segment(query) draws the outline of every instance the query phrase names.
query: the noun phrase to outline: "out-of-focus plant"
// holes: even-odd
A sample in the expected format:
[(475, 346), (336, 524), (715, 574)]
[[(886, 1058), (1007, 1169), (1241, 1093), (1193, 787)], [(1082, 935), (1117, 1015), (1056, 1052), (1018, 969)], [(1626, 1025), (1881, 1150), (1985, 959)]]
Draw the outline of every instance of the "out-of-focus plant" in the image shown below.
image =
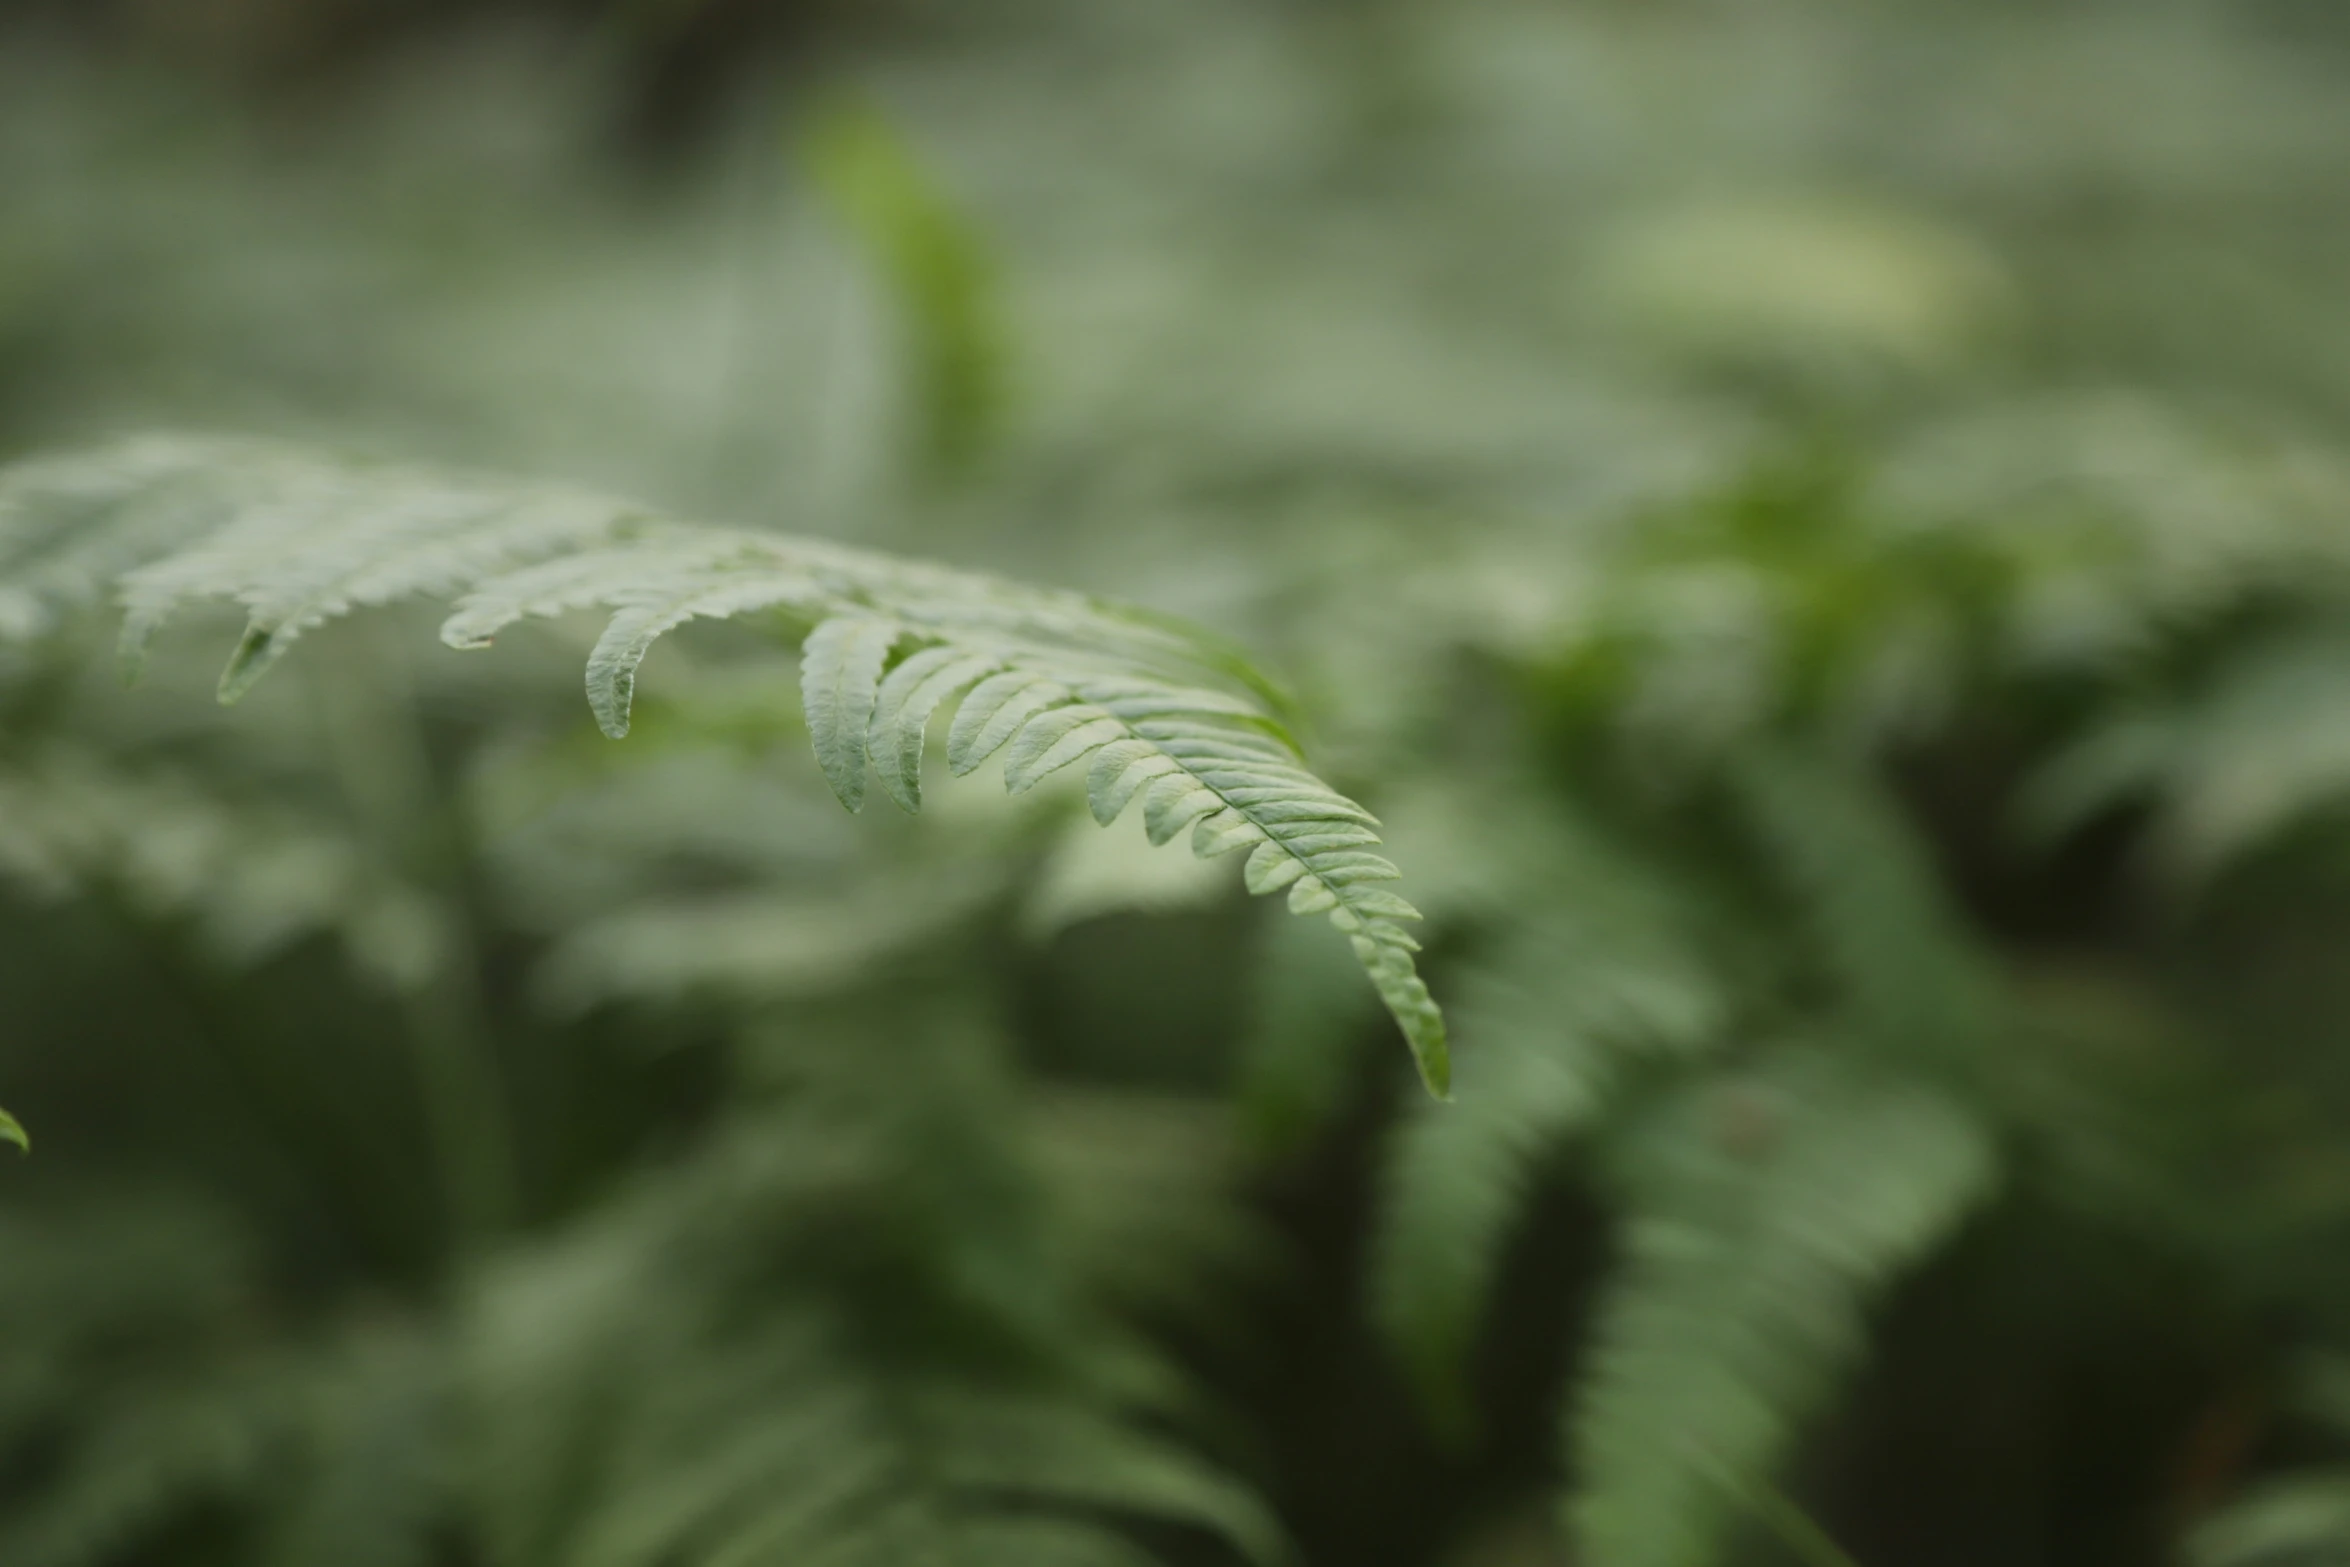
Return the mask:
[[(416, 659), (348, 624), (225, 717), (192, 699), (176, 632), (133, 697), (93, 688), (72, 613), (5, 666), (6, 1092), (44, 1147), (9, 1169), (4, 1561), (1186, 1560), (1236, 1552), (1366, 1564), (1943, 1559), (2268, 1562), (2338, 1555), (2337, 1435), (2302, 1386), (2350, 1330), (2340, 1056), (2346, 511), (2340, 26), (2294, 6), (1413, 5), (1167, 8), (1105, 0), (951, 24), (861, 56), (853, 113), (811, 120), (789, 75), (713, 105), (699, 158), (614, 173), (591, 92), (513, 37), (390, 66), (301, 130), (58, 51), (0, 62), (0, 434), (18, 452), (193, 421), (652, 494), (673, 505), (1164, 605), (1273, 653), (1326, 777), (1385, 816), (1463, 1040), (1457, 1102), (1419, 1104), (1348, 947), (1090, 821), (1077, 790), (940, 791), (917, 823), (854, 822), (815, 783), (914, 791), (898, 697), (939, 695), (1073, 600), (909, 587), (870, 555), (587, 508), (509, 560), (445, 555), (512, 544), (540, 491), (210, 446), (160, 492), (110, 458), (22, 469), (52, 519), (82, 482), (126, 504), (7, 576), (10, 631), (111, 594), (250, 597), (237, 685), (320, 608), (524, 573), (514, 605), (617, 605), (617, 630), (538, 619), (494, 660)], [(623, 747), (576, 722), (578, 655), (607, 722), (627, 711), (644, 642), (699, 605), (736, 611), (656, 656)], [(1032, 737), (1156, 766), (1088, 713)], [(819, 673), (807, 733), (765, 596)], [(1262, 761), (1280, 737), (1220, 704), (1212, 742)], [(1245, 682), (1148, 672), (1266, 714)], [(1118, 673), (1159, 628), (1118, 622)]]
[[(1522, 797), (1527, 813), (1566, 813), (1558, 852), (1522, 868), (1517, 894), (1555, 907), (1501, 935), (1465, 981), (1464, 1031), (1478, 1042), (1456, 1114), (1411, 1117), (1395, 1149), (1378, 1295), (1382, 1317), (1439, 1410), (1451, 1409), (1528, 1176), (1572, 1138), (1590, 1143), (1625, 1224), (1622, 1271), (1600, 1300), (1594, 1343), (1567, 1419), (1574, 1535), (1610, 1562), (1709, 1561), (1762, 1494), (1797, 1432), (1861, 1355), (1860, 1323), (1885, 1282), (1949, 1242), (2006, 1166), (2049, 1183), (2026, 1201), (2091, 1204), (2107, 1222), (2146, 1224), (2183, 1244), (2187, 1216), (2169, 1207), (2202, 1172), (2183, 1146), (2096, 1147), (2102, 1134), (2050, 1101), (2055, 1082), (2097, 1095), (2081, 998), (2099, 985), (2124, 991), (2154, 1031), (2219, 1029), (2126, 924), (2082, 930), (2061, 957), (1998, 913), (1969, 919), (1945, 890), (1935, 834), (1989, 822), (2008, 877), (2048, 876), (2050, 807), (2036, 849), (2019, 832), (2036, 802), (2065, 797), (2075, 824), (2107, 799), (2071, 782), (2115, 744), (2099, 726), (2113, 705), (2133, 706), (2164, 661), (2270, 594), (2323, 623), (2343, 614), (2350, 539), (2325, 511), (2274, 511), (2215, 546), (2168, 558), (2163, 531), (2089, 505), (2013, 514), (1904, 512), (1908, 476), (1862, 487), (1817, 467), (1767, 473), (1627, 539), (1553, 644), (1521, 671), (1539, 730), (1571, 757), (1552, 798)], [(1978, 797), (1949, 828), (1932, 820), (1948, 775), (1963, 766)], [(2197, 1136), (2227, 1140), (2228, 1105), (2206, 1099)], [(2270, 1155), (2290, 1162), (2326, 1157), (2314, 1130)], [(2350, 1212), (2330, 1203), (2301, 1222), (2338, 1225)], [(1986, 738), (1974, 727), (1996, 714), (2020, 729)]]

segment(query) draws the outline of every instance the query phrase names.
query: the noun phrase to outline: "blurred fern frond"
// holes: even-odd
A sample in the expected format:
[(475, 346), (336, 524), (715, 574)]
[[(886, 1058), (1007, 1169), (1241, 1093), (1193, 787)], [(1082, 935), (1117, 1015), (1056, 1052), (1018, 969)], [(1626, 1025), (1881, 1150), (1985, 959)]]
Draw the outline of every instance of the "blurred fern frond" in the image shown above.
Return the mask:
[(1731, 766), (1729, 782), (1769, 874), (1786, 892), (1841, 1017), (1878, 1048), (1942, 1070), (1964, 1065), (1968, 1052), (1983, 1046), (1998, 1017), (1997, 980), (1951, 906), (1920, 839), (1882, 787), (1861, 771), (1800, 749), (1764, 746)]
[[(14, 1470), (44, 1473), (47, 1481), (29, 1501), (20, 1496), (0, 1527), (0, 1556), (33, 1567), (75, 1567), (118, 1559), (185, 1508), (239, 1492), (268, 1462), (291, 1394), (283, 1363), (238, 1341), (236, 1320), (251, 1305), (243, 1234), (219, 1209), (179, 1197), (151, 1194), (145, 1203), (84, 1205), (41, 1220), (13, 1214), (0, 1235), (8, 1260), (0, 1285), (0, 1444)], [(204, 1345), (203, 1359), (191, 1362), (188, 1350)]]
[[(1185, 1250), (1162, 1211), (1186, 1182), (1151, 1154), (1157, 1117), (1130, 1113), (1112, 1161), (1071, 1142), (1067, 1117), (1040, 1142), (1007, 1107), (1010, 1089), (985, 1039), (940, 1008), (902, 1016), (916, 1061), (779, 1037), (775, 1064), (799, 1084), (779, 1113), (744, 1121), (553, 1242), (512, 1255), (474, 1280), (459, 1355), (481, 1418), (476, 1506), (495, 1561), (515, 1567), (645, 1567), (672, 1561), (992, 1564), (1037, 1561), (1122, 1567), (1155, 1559), (1136, 1542), (1138, 1522), (1214, 1537), (1245, 1559), (1270, 1564), (1286, 1554), (1278, 1530), (1249, 1491), (1173, 1436), (1184, 1380), (1114, 1320), (1111, 1248)], [(1119, 1211), (1132, 1237), (1086, 1244), (1071, 1205)]]
[(1268, 1567), (1288, 1557), (1280, 1528), (1246, 1485), (1185, 1440), (1197, 1410), (1189, 1381), (1121, 1320), (1129, 1294), (1164, 1300), (1186, 1257), (1225, 1245), (1211, 1153), (1192, 1124), (1149, 1105), (1071, 1104), (1034, 1129), (1015, 1113), (983, 1038), (911, 1016), (919, 1072), (877, 1053), (778, 1041), (802, 1079), (779, 1107), (738, 1117), (670, 1167), (645, 1173), (580, 1222), (468, 1264), (439, 1301), (353, 1295), (316, 1307), (280, 1289), (230, 1212), (144, 1192), (96, 1210), (0, 1226), (9, 1265), (0, 1279), (0, 1557), (27, 1567), (127, 1567), (187, 1542), (274, 1567), (414, 1567), (458, 1553), (499, 1567), (717, 1567), (785, 1560), (877, 1567), (1146, 1566), (1175, 1540)]
[(995, 1564), (1037, 1559), (1118, 1566), (1151, 1560), (1111, 1520), (1154, 1517), (1219, 1534), (1256, 1562), (1279, 1560), (1278, 1534), (1238, 1485), (1063, 1374), (929, 1355), (893, 1338), (886, 1325), (827, 1307), (820, 1296), (744, 1314), (725, 1278), (740, 1267), (696, 1264), (643, 1211), (502, 1270), (480, 1298), (465, 1354), (486, 1412), (479, 1496), (497, 1560), (519, 1567), (641, 1567), (665, 1561)]
[[(2337, 1460), (2328, 1466), (2304, 1468), (2259, 1480), (2199, 1520), (2184, 1538), (2184, 1559), (2194, 1567), (2320, 1567), (2350, 1559), (2350, 1472)], [(2297, 1367), (2287, 1390), (2289, 1411), (2308, 1419), (2337, 1448), (2349, 1428), (2342, 1361), (2331, 1355), (2312, 1357)]]
[(2021, 803), (2026, 825), (2053, 837), (2107, 813), (2150, 800), (2157, 810), (2149, 846), (2164, 872), (2196, 882), (2338, 807), (2350, 790), (2350, 748), (2339, 725), (2311, 722), (2311, 715), (2341, 710), (2350, 700), (2350, 647), (2337, 624), (2295, 627), (2234, 650), (2194, 689), (2115, 714), (2046, 764)]
[(2235, 1502), (2196, 1529), (2188, 1539), (2188, 1559), (2197, 1567), (2324, 1567), (2350, 1558), (2350, 1477), (2329, 1475), (2272, 1483)]
[(1989, 1136), (1962, 1104), (1922, 1084), (1855, 1069), (1829, 1056), (1790, 1052), (1762, 1071), (1729, 1074), (1692, 1086), (1649, 1127), (1630, 1157), (1627, 1258), (1602, 1297), (1591, 1366), (1569, 1420), (1578, 1485), (1570, 1525), (1592, 1559), (1638, 1567), (1689, 1567), (1712, 1560), (1744, 1497), (1782, 1453), (1800, 1421), (1862, 1352), (1862, 1311), (1879, 1285), (1940, 1242), (1990, 1187), (1996, 1164)]
[(1588, 1136), (1613, 1185), (1629, 1254), (1601, 1290), (1596, 1342), (1568, 1411), (1568, 1526), (1594, 1560), (1685, 1567), (1716, 1561), (1737, 1517), (1770, 1496), (1772, 1470), (1862, 1352), (1863, 1313), (1878, 1287), (1932, 1251), (1989, 1189), (1999, 1161), (1974, 1057), (1995, 1045), (2005, 992), (1950, 907), (1915, 832), (1868, 774), (1807, 742), (1758, 740), (1708, 773), (1729, 803), (1737, 855), (1705, 881), (1611, 845), (1544, 861), (1531, 880), (1552, 889), (1464, 979), (1464, 1009), (1481, 1043), (1454, 1107), (1408, 1120), (1390, 1155), (1375, 1303), (1386, 1332), (1440, 1418), (1463, 1415), (1464, 1364), (1513, 1228), (1530, 1205), (1535, 1174), (1569, 1141)]
[(1533, 1173), (1562, 1143), (1600, 1122), (1644, 1072), (1697, 1056), (1722, 1037), (1731, 1004), (1718, 977), (1695, 951), (1685, 900), (1654, 868), (1592, 842), (1567, 843), (1528, 880), (1548, 889), (1544, 902), (1518, 918), (1493, 952), (1463, 979), (1464, 1014), (1479, 1045), (1455, 1105), (1409, 1117), (1396, 1138), (1386, 1173), (1386, 1212), (1373, 1287), (1374, 1309), (1389, 1340), (1403, 1352), (1431, 1409), (1456, 1419), (1461, 1374), (1512, 1228), (1529, 1199)]
[(917, 381), (919, 458), (934, 478), (956, 477), (986, 453), (1004, 414), (1006, 343), (993, 259), (979, 233), (945, 196), (893, 123), (872, 104), (846, 101), (831, 106), (811, 125), (805, 152), (810, 172), (841, 220), (867, 251), (900, 305), (905, 352)]
[(390, 989), (409, 989), (423, 982), (442, 960), (445, 938), (429, 900), (364, 855), (349, 833), (298, 820), (283, 807), (239, 802), (195, 779), (152, 768), (136, 769), (60, 742), (0, 769), (0, 877), (42, 903), (97, 892), (116, 897), (144, 919), (188, 919), (211, 952), (239, 966), (261, 961), (300, 937), (323, 930), (339, 937), (358, 973)]
[(229, 598), (245, 609), (249, 625), (220, 680), (223, 699), (239, 697), (305, 632), (358, 608), (421, 594), (457, 598), (442, 639), (476, 648), (518, 621), (600, 606), (612, 614), (587, 663), (588, 700), (607, 734), (625, 734), (638, 667), (657, 637), (691, 620), (769, 613), (803, 625), (802, 690), (818, 761), (844, 806), (862, 807), (869, 769), (903, 809), (919, 809), (926, 731), (936, 712), (954, 708), (947, 763), (963, 775), (1001, 751), (1014, 793), (1088, 758), (1088, 801), (1106, 825), (1140, 799), (1154, 844), (1187, 830), (1203, 859), (1245, 849), (1251, 892), (1287, 891), (1292, 910), (1330, 916), (1402, 1027), (1431, 1091), (1447, 1092), (1449, 1061), (1442, 1018), (1417, 974), (1404, 922), (1418, 911), (1382, 884), (1396, 878), (1369, 813), (1310, 773), (1247, 666), (1201, 636), (1079, 594), (1032, 588), (825, 543), (667, 520), (636, 506), (573, 491), (330, 462), (259, 443), (160, 438), (20, 465), (0, 478), (0, 628), (22, 635), (112, 591), (125, 606), (124, 657), (135, 668), (162, 623), (187, 603)]

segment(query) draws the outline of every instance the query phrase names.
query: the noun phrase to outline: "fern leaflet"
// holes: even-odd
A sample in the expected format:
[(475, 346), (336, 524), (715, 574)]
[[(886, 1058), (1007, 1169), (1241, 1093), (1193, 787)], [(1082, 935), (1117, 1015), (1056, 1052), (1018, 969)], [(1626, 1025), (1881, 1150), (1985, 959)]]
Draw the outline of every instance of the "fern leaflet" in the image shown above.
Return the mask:
[(1106, 825), (1139, 799), (1154, 844), (1187, 831), (1202, 858), (1247, 850), (1245, 882), (1257, 894), (1286, 890), (1292, 910), (1330, 916), (1402, 1028), (1430, 1091), (1446, 1093), (1450, 1068), (1443, 1020), (1417, 973), (1404, 922), (1418, 911), (1382, 884), (1396, 877), (1369, 813), (1306, 770), (1260, 679), (1199, 634), (1077, 593), (1028, 587), (822, 542), (671, 520), (641, 507), (575, 490), (330, 460), (261, 442), (158, 436), (0, 470), (0, 632), (28, 636), (111, 591), (124, 608), (123, 659), (135, 671), (159, 629), (186, 604), (223, 598), (241, 605), (249, 623), (219, 683), (223, 700), (238, 698), (304, 633), (360, 607), (421, 595), (455, 599), (443, 641), (477, 648), (517, 621), (594, 608), (610, 617), (586, 664), (588, 702), (608, 735), (625, 734), (637, 668), (655, 639), (690, 620), (768, 614), (806, 628), (803, 689), (819, 764), (845, 807), (861, 809), (869, 768), (900, 807), (918, 809), (925, 728), (939, 708), (953, 706), (946, 760), (959, 777), (1001, 753), (1013, 793), (1085, 760), (1090, 805)]

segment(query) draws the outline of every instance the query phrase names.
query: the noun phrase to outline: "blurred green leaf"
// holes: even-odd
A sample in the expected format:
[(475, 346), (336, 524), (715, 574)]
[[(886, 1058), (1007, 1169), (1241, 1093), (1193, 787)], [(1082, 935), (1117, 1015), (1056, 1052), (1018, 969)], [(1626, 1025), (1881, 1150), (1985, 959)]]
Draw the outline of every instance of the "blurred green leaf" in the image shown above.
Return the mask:
[(872, 260), (896, 307), (913, 385), (916, 463), (934, 478), (959, 478), (985, 455), (998, 438), (1009, 408), (1008, 351), (993, 254), (975, 225), (948, 198), (901, 130), (872, 102), (843, 98), (813, 115), (799, 140), (807, 167), (826, 203)]

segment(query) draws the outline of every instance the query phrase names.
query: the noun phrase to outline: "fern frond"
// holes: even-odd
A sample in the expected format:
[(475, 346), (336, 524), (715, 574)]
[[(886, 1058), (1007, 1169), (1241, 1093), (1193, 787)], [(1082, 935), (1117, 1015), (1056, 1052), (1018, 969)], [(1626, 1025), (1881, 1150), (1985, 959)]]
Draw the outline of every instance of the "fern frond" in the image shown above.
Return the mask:
[(1513, 1224), (1522, 1215), (1539, 1165), (1608, 1109), (1644, 1064), (1691, 1057), (1721, 1037), (1730, 1003), (1689, 942), (1670, 892), (1644, 868), (1583, 844), (1549, 872), (1562, 901), (1521, 917), (1497, 950), (1467, 975), (1464, 1006), (1480, 1045), (1454, 1106), (1406, 1119), (1389, 1154), (1373, 1289), (1374, 1313), (1434, 1411), (1457, 1425), (1462, 1365), (1490, 1295)]
[(274, 1567), (429, 1567), (435, 1558), (435, 1532), (450, 1516), (454, 1416), (445, 1343), (435, 1334), (374, 1326), (324, 1358), (304, 1389), (299, 1472), (274, 1482), (290, 1503), (273, 1522), (267, 1560)]
[(0, 879), (41, 901), (103, 889), (145, 917), (190, 920), (203, 943), (228, 962), (252, 964), (317, 931), (338, 936), (360, 974), (390, 989), (405, 989), (423, 982), (441, 961), (445, 935), (427, 899), (374, 864), (346, 834), (237, 801), (166, 770), (133, 770), (70, 746), (55, 743), (0, 771)]
[(1988, 1032), (1999, 1007), (1995, 973), (1970, 938), (1917, 834), (1882, 787), (1860, 769), (1802, 750), (1778, 746), (1744, 755), (1730, 770), (1731, 785), (1769, 869), (1792, 896), (1841, 1009), (1852, 1024), (1878, 1042), (1957, 1061)]
[(2165, 872), (2195, 882), (2340, 804), (2350, 792), (2350, 741), (2341, 725), (2312, 719), (2350, 703), (2350, 642), (2336, 626), (2320, 624), (2254, 641), (2225, 660), (2199, 688), (2164, 706), (2123, 714), (2091, 732), (2047, 765), (2026, 800), (2033, 824), (2053, 835), (2104, 811), (2149, 796), (2158, 807), (2150, 844)]
[(0, 471), (0, 631), (31, 632), (112, 591), (124, 606), (123, 657), (135, 669), (160, 628), (184, 605), (223, 598), (243, 607), (249, 623), (220, 680), (223, 700), (239, 697), (304, 633), (355, 609), (421, 594), (456, 599), (442, 636), (451, 646), (478, 647), (521, 620), (598, 607), (611, 616), (586, 665), (589, 703), (607, 734), (625, 734), (637, 668), (655, 639), (690, 620), (772, 613), (806, 628), (803, 689), (819, 763), (845, 806), (860, 809), (869, 766), (901, 807), (917, 809), (924, 730), (937, 709), (955, 705), (947, 763), (960, 776), (1002, 752), (1007, 787), (1017, 793), (1083, 760), (1094, 814), (1107, 824), (1139, 799), (1154, 844), (1186, 831), (1203, 859), (1244, 850), (1251, 892), (1286, 891), (1293, 911), (1329, 915), (1403, 1029), (1431, 1091), (1444, 1094), (1450, 1071), (1443, 1019), (1418, 976), (1404, 926), (1418, 911), (1382, 884), (1395, 878), (1370, 814), (1313, 775), (1245, 668), (1198, 635), (1076, 593), (1033, 588), (826, 543), (665, 519), (640, 507), (571, 490), (336, 462), (257, 442), (153, 438)]
[(145, 1387), (127, 1408), (101, 1412), (88, 1433), (64, 1456), (65, 1475), (44, 1489), (37, 1502), (0, 1527), (0, 1553), (20, 1567), (100, 1567), (122, 1560), (190, 1512), (245, 1494), (286, 1454), (283, 1444), (292, 1424), (293, 1385), (278, 1366), (237, 1366), (179, 1384)]
[(320, 1448), (303, 1428), (320, 1383), (313, 1354), (302, 1345), (255, 1347), (249, 1330), (260, 1302), (252, 1287), (255, 1258), (232, 1214), (182, 1194), (150, 1191), (37, 1218), (18, 1211), (0, 1228), (0, 1447), (12, 1476), (0, 1489), (0, 1559), (27, 1567), (93, 1567), (146, 1558), (193, 1519), (234, 1507), (264, 1487), (289, 1498), (304, 1489), (297, 1473)]
[(992, 257), (982, 234), (954, 208), (892, 121), (874, 105), (851, 100), (830, 105), (810, 126), (805, 150), (809, 172), (841, 222), (867, 252), (897, 305), (919, 421), (918, 456), (935, 475), (957, 472), (985, 453), (1000, 426), (1006, 403), (1006, 347)]
[(1266, 1512), (1244, 1489), (1079, 1382), (1000, 1369), (982, 1377), (908, 1349), (871, 1321), (844, 1320), (814, 1298), (751, 1307), (712, 1291), (717, 1280), (653, 1208), (506, 1267), (470, 1311), (472, 1384), (483, 1401), (482, 1520), (499, 1559), (523, 1567), (652, 1567), (679, 1560), (743, 1567), (782, 1560), (862, 1567), (921, 1561), (944, 1567), (996, 1567), (1020, 1542), (1050, 1549), (1042, 1559), (1120, 1567), (1147, 1560), (1118, 1529), (1118, 1520), (1171, 1522), (1218, 1535), (1251, 1562), (1277, 1563), (1285, 1549)]
[(1171, 1442), (1131, 1424), (1051, 1398), (1018, 1399), (985, 1394), (936, 1402), (929, 1413), (944, 1458), (940, 1472), (948, 1483), (1001, 1502), (1028, 1501), (1186, 1523), (1218, 1535), (1248, 1561), (1267, 1567), (1285, 1560), (1288, 1548), (1274, 1519), (1247, 1490)]
[(2257, 1490), (2200, 1524), (2187, 1539), (2186, 1559), (2195, 1567), (2323, 1567), (2350, 1558), (2350, 1476), (2330, 1473), (2275, 1482)]
[(1593, 1361), (1569, 1421), (1577, 1484), (1568, 1519), (1586, 1557), (1618, 1567), (1698, 1567), (1712, 1560), (1744, 1494), (1752, 1492), (1862, 1348), (1864, 1308), (1875, 1289), (1938, 1243), (1991, 1187), (1994, 1151), (1982, 1127), (1951, 1099), (1913, 1082), (1862, 1075), (1826, 1056), (1790, 1054), (1764, 1074), (1697, 1084), (1651, 1129), (1630, 1170), (1628, 1255), (1602, 1302)]
[(192, 1513), (244, 1494), (282, 1453), (298, 1402), (298, 1357), (254, 1350), (236, 1334), (254, 1308), (245, 1238), (228, 1213), (182, 1194), (85, 1204), (41, 1218), (15, 1211), (0, 1229), (0, 1445), (12, 1472), (0, 1491), (0, 1559), (27, 1567), (96, 1567), (130, 1558)]
[(1052, 1225), (1065, 1237), (1058, 1249), (1085, 1290), (1120, 1310), (1148, 1314), (1151, 1321), (1185, 1320), (1210, 1331), (1232, 1331), (1246, 1312), (1233, 1310), (1237, 1279), (1259, 1280), (1278, 1272), (1284, 1257), (1279, 1241), (1258, 1216), (1231, 1199), (1246, 1169), (1224, 1114), (1192, 1100), (1065, 1089), (1049, 1096), (1031, 1118), (1036, 1164), (1051, 1202)]

